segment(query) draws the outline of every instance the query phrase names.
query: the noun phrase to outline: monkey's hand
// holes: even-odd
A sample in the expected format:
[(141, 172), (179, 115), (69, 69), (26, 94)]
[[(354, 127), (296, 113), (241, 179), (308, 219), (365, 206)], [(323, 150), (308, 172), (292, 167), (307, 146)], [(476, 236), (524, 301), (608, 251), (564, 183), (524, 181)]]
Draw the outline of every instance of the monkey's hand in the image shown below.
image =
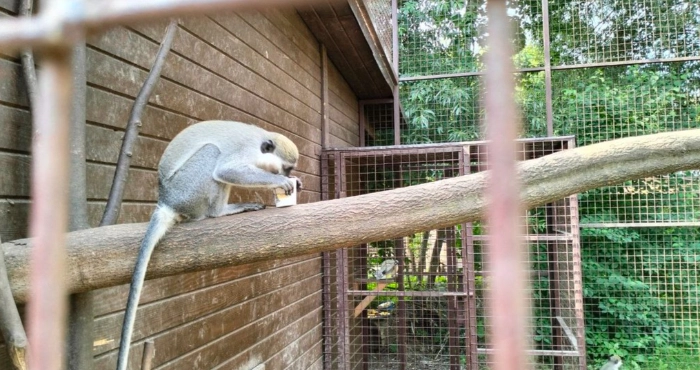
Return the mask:
[(286, 177), (282, 176), (282, 183), (278, 187), (284, 190), (286, 195), (291, 195), (297, 185), (298, 181), (298, 179), (290, 177)]
[(303, 187), (303, 185), (300, 179), (297, 177), (298, 178), (294, 178), (296, 179), (296, 183), (297, 191), (300, 191)]

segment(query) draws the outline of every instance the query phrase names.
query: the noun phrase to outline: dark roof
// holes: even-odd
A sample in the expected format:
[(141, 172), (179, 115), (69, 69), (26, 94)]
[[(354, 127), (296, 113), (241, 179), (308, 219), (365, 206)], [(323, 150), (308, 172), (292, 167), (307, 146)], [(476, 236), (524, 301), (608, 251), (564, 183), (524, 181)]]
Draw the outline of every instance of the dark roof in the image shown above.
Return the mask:
[(304, 21), (319, 41), (326, 46), (328, 58), (333, 62), (359, 99), (376, 99), (392, 97), (392, 89), (396, 82), (396, 77), (391, 66), (391, 62), (384, 50), (362, 0), (338, 1), (316, 2), (312, 5), (296, 8)]

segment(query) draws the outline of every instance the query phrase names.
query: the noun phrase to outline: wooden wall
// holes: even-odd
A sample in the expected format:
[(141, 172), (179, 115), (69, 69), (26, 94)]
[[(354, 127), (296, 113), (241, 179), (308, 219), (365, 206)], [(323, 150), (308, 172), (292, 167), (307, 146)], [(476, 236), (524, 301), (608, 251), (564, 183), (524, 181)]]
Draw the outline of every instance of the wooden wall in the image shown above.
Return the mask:
[[(200, 120), (221, 119), (246, 121), (287, 135), (299, 146), (301, 157), (297, 173), (306, 188), (300, 195), (300, 202), (320, 201), (321, 83), (320, 46), (294, 9), (224, 14), (182, 20), (159, 83), (144, 114), (142, 131), (134, 154), (120, 222), (146, 222), (157, 198), (157, 163), (168, 142), (185, 127)], [(322, 368), (321, 257), (313, 256), (215, 270), (150, 281), (145, 286), (137, 319), (131, 367), (138, 368), (144, 338), (155, 340), (157, 369), (251, 369), (261, 364), (268, 369), (318, 369)], [(97, 226), (107, 197), (123, 133), (131, 105), (153, 61), (166, 26), (166, 21), (129, 28), (118, 28), (89, 41), (87, 53), (87, 168), (90, 223)], [(29, 196), (31, 122), (18, 56), (0, 53), (0, 235), (4, 241), (26, 237)], [(118, 341), (127, 292), (126, 285), (96, 292), (95, 369), (110, 369), (115, 366)], [(329, 70), (330, 142), (333, 147), (358, 146), (358, 105), (354, 94), (331, 62)], [(0, 16), (15, 16), (17, 0), (0, 0)], [(10, 368), (4, 347), (0, 346), (0, 369)]]

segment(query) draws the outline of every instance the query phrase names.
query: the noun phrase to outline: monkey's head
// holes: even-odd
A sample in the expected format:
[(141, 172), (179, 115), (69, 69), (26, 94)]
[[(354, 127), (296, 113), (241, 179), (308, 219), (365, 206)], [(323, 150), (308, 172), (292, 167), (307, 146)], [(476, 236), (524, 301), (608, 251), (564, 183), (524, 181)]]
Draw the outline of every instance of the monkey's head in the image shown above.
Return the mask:
[(271, 133), (271, 135), (261, 143), (260, 149), (262, 154), (255, 165), (260, 168), (271, 173), (283, 175), (289, 177), (291, 172), (295, 167), (298, 161), (299, 153), (295, 144), (285, 136), (277, 133)]
[(609, 364), (613, 366), (611, 367), (614, 369), (618, 369), (622, 366), (622, 362), (621, 357), (617, 355), (614, 355), (609, 358)]

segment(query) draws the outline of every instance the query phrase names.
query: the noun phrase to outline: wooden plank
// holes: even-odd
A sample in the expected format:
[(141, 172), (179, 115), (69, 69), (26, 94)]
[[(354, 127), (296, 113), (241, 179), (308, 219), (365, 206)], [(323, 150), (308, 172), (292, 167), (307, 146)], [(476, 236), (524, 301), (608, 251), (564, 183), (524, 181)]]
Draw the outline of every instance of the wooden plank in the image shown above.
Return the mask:
[[(123, 131), (126, 125), (133, 103), (133, 98), (128, 98), (105, 90), (101, 87), (93, 87), (89, 86), (87, 91), (86, 104), (86, 120), (90, 122), (119, 129)], [(174, 136), (188, 126), (198, 121), (185, 115), (172, 112), (150, 104), (145, 107), (142, 118), (143, 125), (140, 129), (140, 135), (155, 137), (167, 140), (171, 140)]]
[(27, 231), (29, 212), (29, 201), (25, 199), (0, 199), (0, 214), (2, 216), (0, 224), (0, 235), (3, 241), (9, 241), (27, 237)]
[(11, 197), (28, 197), (30, 194), (30, 168), (31, 160), (30, 156), (23, 154), (4, 153), (0, 152), (0, 168), (5, 169), (12, 169), (10, 170), (3, 170), (0, 179), (0, 197), (8, 196)]
[[(237, 107), (251, 114), (271, 122), (282, 122), (298, 120), (312, 124), (319, 119), (318, 107), (308, 106), (304, 98), (312, 104), (318, 105), (318, 98), (309, 92), (306, 96), (301, 92), (289, 93), (251, 71), (226, 55), (184, 30), (180, 30), (171, 49), (176, 52), (168, 56), (168, 61), (163, 70), (163, 76), (218, 100)], [(107, 52), (129, 60), (144, 68), (148, 68), (157, 51), (158, 45), (129, 30), (117, 27), (95, 42), (95, 46)], [(164, 29), (153, 25), (144, 26), (135, 29), (160, 42)], [(210, 36), (215, 39), (230, 36), (219, 27), (210, 27), (216, 34)], [(298, 127), (289, 128), (303, 136), (303, 129)], [(274, 81), (276, 76), (267, 77)]]
[(0, 0), (0, 8), (13, 14), (18, 14), (19, 10), (19, 0)]
[[(210, 18), (234, 35), (258, 54), (266, 59), (270, 60), (292, 78), (317, 96), (320, 90), (320, 80), (319, 71), (309, 73), (294, 61), (286, 57), (280, 49), (244, 21), (239, 15), (234, 13), (230, 14), (214, 15)], [(242, 56), (250, 53), (236, 53)], [(245, 63), (244, 64), (250, 67), (253, 65)], [(269, 74), (261, 74), (264, 76), (269, 76)]]
[[(203, 363), (205, 368), (215, 365), (219, 365), (218, 369), (224, 370), (231, 369), (248, 369), (258, 365), (275, 353), (281, 350), (305, 333), (314, 329), (321, 320), (321, 309), (318, 304), (316, 309), (303, 312), (296, 311), (296, 315), (292, 314), (288, 308), (274, 314), (269, 318), (255, 322), (250, 330), (240, 336), (230, 335), (212, 344), (204, 351), (192, 353), (185, 357), (182, 362), (178, 362), (176, 366), (167, 367), (171, 370), (190, 370)], [(223, 364), (219, 364), (221, 360), (211, 355), (217, 353), (230, 353), (230, 348), (242, 349), (238, 353)], [(202, 361), (194, 362), (192, 358), (202, 358)], [(303, 315), (300, 319), (294, 321), (290, 319)], [(250, 343), (255, 345), (249, 348)]]
[(304, 370), (312, 368), (315, 368), (316, 364), (323, 360), (323, 348), (322, 325), (319, 326), (306, 334), (305, 335), (309, 341), (317, 341), (311, 343), (307, 351), (296, 358), (287, 368), (290, 370)]
[[(230, 356), (236, 355), (235, 351), (243, 351), (253, 343), (248, 343), (263, 331), (258, 329), (261, 322), (268, 327), (280, 327), (319, 306), (317, 296), (312, 294), (317, 286), (312, 282), (319, 279), (313, 277), (288, 286), (288, 289), (278, 289), (268, 294), (259, 294), (253, 299), (245, 303), (229, 306), (219, 311), (170, 330), (159, 333), (148, 340), (153, 340), (157, 349), (153, 363), (156, 367), (166, 363), (168, 369), (186, 368), (190, 369), (203, 368), (210, 368), (226, 358), (221, 358), (223, 354)], [(103, 356), (98, 357), (95, 364), (96, 369), (112, 369), (116, 361), (116, 353), (113, 351)], [(218, 343), (225, 342), (232, 337), (236, 339), (236, 345), (224, 350), (218, 347)], [(138, 363), (139, 356), (130, 356), (130, 362)], [(140, 341), (133, 344), (135, 349), (142, 345)]]
[(1, 101), (24, 107), (28, 107), (26, 88), (25, 82), (22, 76), (21, 66), (18, 62), (14, 62), (3, 59), (0, 59), (0, 101)]
[[(133, 340), (138, 340), (177, 326), (200, 317), (216, 312), (226, 307), (240, 303), (246, 300), (275, 290), (286, 286), (291, 282), (313, 276), (317, 276), (320, 270), (317, 263), (302, 263), (298, 265), (288, 266), (258, 275), (243, 278), (185, 295), (139, 307), (136, 318)], [(101, 353), (116, 348), (119, 342), (119, 333), (123, 319), (123, 312), (101, 317), (95, 321), (95, 338), (105, 344), (95, 348), (95, 353)]]
[[(162, 79), (155, 88), (151, 103), (165, 108), (172, 111), (180, 112), (190, 117), (195, 117), (200, 120), (221, 119), (236, 120), (255, 124), (268, 129), (273, 129), (270, 123), (240, 110), (230, 105), (218, 101), (175, 83)], [(88, 64), (88, 82), (105, 87), (115, 92), (128, 96), (134, 96), (137, 92), (146, 76), (146, 72), (136, 68), (96, 50), (88, 49), (87, 54)], [(315, 138), (313, 143), (298, 136), (292, 138), (299, 147), (300, 151), (308, 155), (319, 140), (320, 130), (314, 129), (304, 133), (304, 126), (309, 129), (309, 125), (302, 124), (294, 127), (299, 129), (302, 135)], [(188, 71), (181, 71), (182, 74)]]
[[(148, 221), (155, 207), (155, 202), (151, 203), (134, 203), (128, 202), (122, 204), (119, 218), (118, 218), (117, 223), (131, 223), (144, 222)], [(99, 226), (105, 207), (106, 201), (88, 201), (88, 220), (91, 227), (95, 227)]]
[(0, 138), (0, 152), (4, 149), (19, 152), (29, 153), (31, 150), (31, 139), (32, 135), (31, 124), (31, 116), (28, 110), (0, 105)]
[(331, 81), (329, 88), (332, 96), (335, 96), (331, 99), (336, 99), (341, 104), (347, 107), (344, 111), (351, 112), (358, 112), (358, 106), (357, 97), (348, 83), (336, 67), (331, 62), (329, 70), (329, 77)]
[[(130, 168), (128, 175), (128, 180), (125, 188), (124, 199), (128, 201), (147, 201), (155, 202), (158, 196), (157, 187), (158, 182), (156, 171)], [(87, 188), (87, 198), (93, 200), (106, 200), (109, 194), (112, 182), (114, 176), (115, 166), (92, 163), (87, 163), (86, 170), (87, 182), (89, 185)]]
[(283, 349), (276, 353), (265, 362), (265, 367), (272, 369), (306, 369), (312, 363), (322, 356), (321, 348), (322, 336), (322, 324), (318, 323), (315, 327), (303, 334), (298, 338), (287, 344)]
[[(161, 300), (240, 278), (262, 273), (270, 270), (296, 264), (312, 262), (318, 256), (303, 256), (288, 259), (268, 261), (238, 266), (229, 267), (162, 278), (147, 281), (144, 285), (140, 301), (141, 305)], [(99, 317), (125, 310), (129, 284), (101, 289), (95, 292), (96, 297), (95, 308), (95, 316)]]
[(318, 59), (312, 59), (298, 47), (292, 39), (295, 33), (293, 29), (286, 29), (273, 23), (258, 11), (252, 10), (238, 13), (242, 19), (279, 49), (286, 57), (295, 62), (311, 76), (316, 79), (320, 77), (318, 73), (319, 69)]
[(268, 7), (259, 10), (262, 14), (287, 35), (293, 43), (309, 57), (320, 69), (319, 58), (319, 51), (318, 42), (315, 36), (309, 29), (301, 18), (296, 10), (291, 8)]
[[(86, 142), (86, 158), (90, 161), (105, 163), (116, 163), (121, 147), (124, 132), (92, 125), (87, 125), (86, 134), (89, 139)], [(158, 164), (168, 142), (160, 140), (144, 137), (138, 137), (134, 146), (131, 164), (132, 168), (144, 168), (157, 169)]]

